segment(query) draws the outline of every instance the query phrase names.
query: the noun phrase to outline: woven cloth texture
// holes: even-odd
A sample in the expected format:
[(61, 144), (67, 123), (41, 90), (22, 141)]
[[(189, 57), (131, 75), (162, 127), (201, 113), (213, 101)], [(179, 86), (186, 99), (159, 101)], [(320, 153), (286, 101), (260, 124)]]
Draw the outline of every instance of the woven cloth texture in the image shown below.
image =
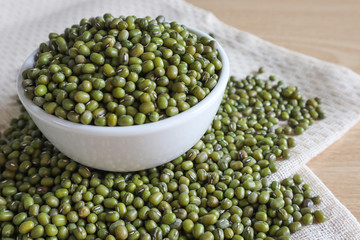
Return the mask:
[(292, 151), (291, 159), (279, 162), (279, 171), (271, 176), (272, 179), (281, 179), (297, 173), (303, 174), (305, 182), (310, 183), (316, 193), (322, 195), (323, 203), (317, 207), (323, 209), (329, 220), (325, 223), (305, 227), (300, 231), (292, 235), (292, 239), (322, 239), (326, 240), (353, 239), (360, 239), (360, 224), (356, 219), (334, 196), (321, 181), (304, 165), (310, 160), (333, 143), (360, 120), (360, 76), (345, 67), (324, 62), (308, 56), (293, 52), (263, 40), (251, 34), (226, 25), (216, 18), (212, 13), (193, 6), (181, 0), (154, 0), (150, 1), (142, 0), (127, 1), (123, 0), (80, 0), (76, 1), (70, 0), (18, 0), (16, 1), (1, 1), (0, 16), (0, 31), (2, 35), (0, 39), (0, 51), (3, 55), (0, 59), (0, 131), (7, 127), (11, 118), (17, 116), (18, 110), (16, 99), (16, 81), (19, 69), (26, 57), (43, 42), (47, 40), (48, 33), (53, 32), (62, 33), (65, 28), (77, 23), (83, 18), (103, 15), (108, 12), (115, 16), (124, 15), (135, 15), (140, 17), (164, 15), (167, 20), (175, 20), (180, 23), (195, 27), (203, 31), (216, 33), (216, 38), (223, 46), (228, 55), (231, 65), (231, 74), (240, 78), (252, 73), (262, 66), (268, 75), (274, 75), (288, 85), (298, 86), (305, 97), (320, 97), (323, 101), (323, 109), (326, 114), (326, 119), (315, 123), (303, 135), (296, 137), (297, 145)]

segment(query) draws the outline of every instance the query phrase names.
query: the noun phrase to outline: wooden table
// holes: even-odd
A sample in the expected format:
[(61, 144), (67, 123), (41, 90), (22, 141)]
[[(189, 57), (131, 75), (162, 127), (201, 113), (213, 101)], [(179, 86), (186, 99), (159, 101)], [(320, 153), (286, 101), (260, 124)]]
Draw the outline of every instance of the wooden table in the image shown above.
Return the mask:
[[(212, 12), (222, 21), (237, 28), (254, 34), (278, 45), (324, 60), (346, 66), (360, 74), (360, 0), (320, 0), (316, 1), (310, 0), (295, 1), (291, 0), (254, 0), (250, 1), (240, 0), (187, 0), (192, 4)], [(356, 217), (360, 222), (360, 189), (359, 185), (360, 179), (360, 122), (339, 140), (307, 164), (313, 171), (327, 186), (334, 194)]]

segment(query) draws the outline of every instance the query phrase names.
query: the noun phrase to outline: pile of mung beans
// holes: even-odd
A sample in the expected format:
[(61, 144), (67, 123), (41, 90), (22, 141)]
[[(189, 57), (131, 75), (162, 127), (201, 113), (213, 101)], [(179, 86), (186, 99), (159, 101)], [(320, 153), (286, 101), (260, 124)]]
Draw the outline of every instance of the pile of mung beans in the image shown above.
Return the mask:
[(222, 65), (214, 40), (191, 32), (186, 27), (175, 22), (165, 22), (163, 15), (153, 19), (149, 17), (139, 18), (132, 16), (113, 17), (110, 13), (103, 16), (81, 20), (79, 24), (66, 29), (63, 34), (50, 33), (49, 42), (41, 44), (37, 53), (34, 66), (24, 71), (22, 84), (26, 96), (48, 113), (76, 123), (89, 124), (100, 126), (122, 126), (137, 125), (156, 121), (176, 115), (189, 109), (207, 96), (217, 83)]
[(201, 139), (186, 153), (170, 162), (158, 167), (133, 173), (119, 173), (105, 172), (89, 168), (73, 161), (62, 154), (43, 136), (23, 108), (19, 117), (11, 121), (10, 126), (3, 134), (6, 139), (0, 140), (0, 223), (2, 239), (39, 239), (56, 240), (127, 239), (132, 240), (187, 239), (216, 240), (229, 239), (242, 240), (263, 239), (270, 240), (277, 239), (281, 240), (290, 239), (290, 235), (307, 225), (327, 221), (323, 212), (312, 207), (321, 202), (321, 198), (313, 193), (310, 186), (302, 181), (302, 177), (298, 174), (280, 181), (271, 181), (266, 177), (277, 170), (276, 160), (289, 158), (289, 149), (295, 146), (293, 135), (300, 134), (317, 120), (325, 117), (320, 107), (320, 99), (304, 99), (296, 86), (286, 86), (272, 76), (267, 80), (261, 79), (260, 73), (241, 80), (232, 77), (229, 82), (221, 105), (213, 122)]

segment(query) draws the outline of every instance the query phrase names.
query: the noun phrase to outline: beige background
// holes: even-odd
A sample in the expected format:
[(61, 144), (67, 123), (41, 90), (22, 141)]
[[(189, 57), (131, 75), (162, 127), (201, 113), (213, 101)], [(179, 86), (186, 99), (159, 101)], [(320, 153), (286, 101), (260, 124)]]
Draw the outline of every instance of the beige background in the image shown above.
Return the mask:
[[(284, 47), (327, 61), (343, 65), (360, 74), (360, 1), (354, 0), (321, 0), (316, 1), (310, 0), (295, 1), (291, 0), (254, 0), (250, 1), (240, 0), (187, 0), (188, 2), (212, 12), (222, 21), (237, 28), (254, 34), (264, 39)], [(328, 187), (341, 202), (360, 220), (360, 189), (359, 185), (360, 179), (360, 122), (330, 147), (307, 164), (313, 171)]]

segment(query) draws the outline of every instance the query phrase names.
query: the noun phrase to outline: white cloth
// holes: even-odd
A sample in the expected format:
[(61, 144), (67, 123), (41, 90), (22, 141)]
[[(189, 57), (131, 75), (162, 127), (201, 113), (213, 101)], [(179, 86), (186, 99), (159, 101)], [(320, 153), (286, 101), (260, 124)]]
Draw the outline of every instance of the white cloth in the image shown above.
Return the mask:
[(314, 124), (304, 134), (297, 138), (297, 146), (292, 150), (291, 159), (279, 163), (279, 171), (271, 177), (278, 179), (293, 175), (296, 171), (303, 174), (305, 181), (313, 186), (314, 192), (322, 196), (323, 202), (318, 208), (323, 209), (329, 220), (325, 223), (305, 227), (300, 231), (293, 235), (291, 239), (347, 239), (360, 239), (360, 224), (356, 219), (334, 196), (326, 187), (304, 164), (310, 160), (338, 139), (360, 119), (360, 76), (344, 67), (324, 62), (274, 45), (248, 33), (238, 30), (219, 21), (213, 14), (193, 6), (181, 0), (154, 0), (150, 1), (142, 0), (127, 1), (123, 0), (82, 0), (78, 1), (68, 0), (24, 0), (8, 1), (2, 0), (0, 11), (0, 54), (0, 131), (7, 127), (10, 119), (18, 114), (18, 108), (16, 102), (16, 86), (17, 72), (25, 58), (42, 42), (47, 40), (48, 33), (53, 32), (61, 33), (65, 28), (77, 23), (83, 18), (102, 15), (108, 11), (115, 16), (120, 15), (153, 16), (163, 15), (169, 20), (175, 20), (181, 23), (198, 28), (203, 31), (216, 33), (216, 39), (225, 47), (231, 63), (231, 74), (237, 77), (243, 77), (263, 66), (267, 74), (274, 75), (286, 83), (298, 86), (305, 97), (313, 97), (317, 96), (323, 99), (323, 108), (327, 118)]

